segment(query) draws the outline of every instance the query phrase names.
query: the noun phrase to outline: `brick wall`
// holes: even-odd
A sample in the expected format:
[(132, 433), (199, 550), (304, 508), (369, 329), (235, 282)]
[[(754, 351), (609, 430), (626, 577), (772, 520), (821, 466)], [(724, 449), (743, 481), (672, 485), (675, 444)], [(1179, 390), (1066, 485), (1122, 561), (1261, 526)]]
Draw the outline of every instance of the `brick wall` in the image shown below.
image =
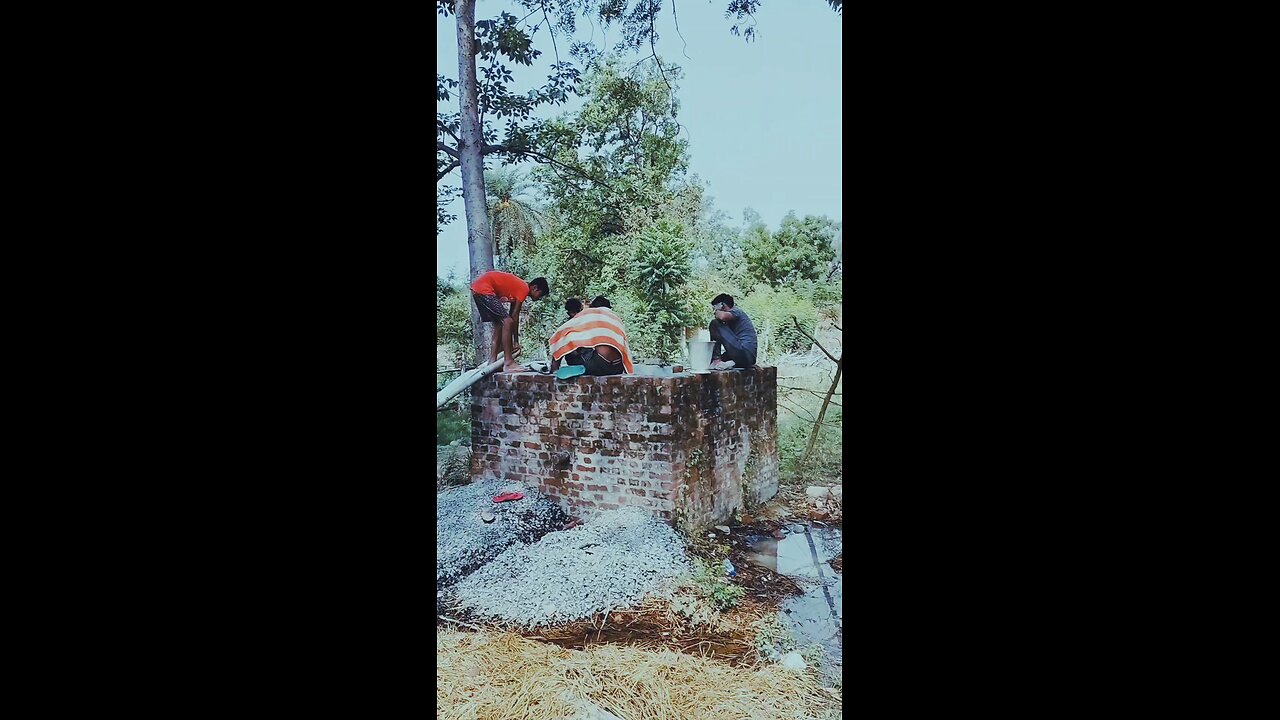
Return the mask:
[(497, 478), (536, 485), (572, 515), (588, 518), (601, 511), (626, 506), (643, 508), (670, 521), (695, 526), (724, 522), (737, 510), (766, 500), (776, 494), (778, 482), (776, 368), (755, 368), (746, 371), (665, 377), (578, 377), (566, 381), (534, 373), (492, 375), (472, 385), (472, 477)]

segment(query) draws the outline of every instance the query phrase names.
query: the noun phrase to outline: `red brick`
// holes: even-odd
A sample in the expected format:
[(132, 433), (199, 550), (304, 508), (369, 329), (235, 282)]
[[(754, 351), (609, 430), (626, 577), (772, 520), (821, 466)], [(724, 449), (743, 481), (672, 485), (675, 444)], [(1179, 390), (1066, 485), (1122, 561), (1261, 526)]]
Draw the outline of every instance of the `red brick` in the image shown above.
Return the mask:
[[(698, 523), (727, 512), (730, 505), (743, 501), (738, 456), (745, 448), (739, 436), (744, 426), (752, 432), (751, 448), (767, 478), (777, 481), (776, 369), (758, 368), (738, 373), (676, 378), (585, 377), (567, 383), (539, 375), (486, 378), (471, 388), (473, 468), (486, 477), (516, 476), (541, 484), (557, 501), (571, 509), (581, 506), (583, 487), (606, 489), (586, 491), (589, 497), (603, 495), (604, 503), (634, 504), (627, 497), (658, 514), (668, 517), (675, 497), (686, 516)], [(561, 452), (585, 454), (573, 465), (561, 465)], [(705, 458), (697, 468), (685, 468), (695, 449)]]

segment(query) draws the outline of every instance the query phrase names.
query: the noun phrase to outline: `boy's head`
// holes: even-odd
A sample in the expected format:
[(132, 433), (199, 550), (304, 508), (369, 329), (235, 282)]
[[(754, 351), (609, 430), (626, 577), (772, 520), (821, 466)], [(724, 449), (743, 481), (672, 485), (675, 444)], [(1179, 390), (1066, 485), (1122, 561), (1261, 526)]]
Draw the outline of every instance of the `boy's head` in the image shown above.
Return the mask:
[(565, 309), (570, 319), (580, 312), (583, 308), (582, 302), (576, 298), (570, 298), (565, 303)]
[(547, 280), (543, 277), (538, 277), (529, 282), (530, 292), (529, 296), (534, 300), (539, 300), (549, 295), (549, 286)]
[[(716, 296), (711, 303), (716, 310), (726, 310), (734, 308), (734, 301), (731, 295), (722, 293)], [(723, 308), (719, 307), (723, 304)]]
[(595, 308), (603, 307), (612, 309), (609, 299), (601, 295), (593, 299), (590, 304), (590, 307)]

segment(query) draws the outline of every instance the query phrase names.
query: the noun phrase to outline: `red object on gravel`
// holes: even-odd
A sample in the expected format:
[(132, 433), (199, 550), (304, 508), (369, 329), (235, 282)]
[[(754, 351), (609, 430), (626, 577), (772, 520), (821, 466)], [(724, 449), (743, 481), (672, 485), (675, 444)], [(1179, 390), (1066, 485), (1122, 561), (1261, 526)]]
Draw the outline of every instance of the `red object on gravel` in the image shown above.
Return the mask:
[(499, 503), (523, 499), (524, 495), (518, 492), (508, 492), (493, 497), (493, 503)]

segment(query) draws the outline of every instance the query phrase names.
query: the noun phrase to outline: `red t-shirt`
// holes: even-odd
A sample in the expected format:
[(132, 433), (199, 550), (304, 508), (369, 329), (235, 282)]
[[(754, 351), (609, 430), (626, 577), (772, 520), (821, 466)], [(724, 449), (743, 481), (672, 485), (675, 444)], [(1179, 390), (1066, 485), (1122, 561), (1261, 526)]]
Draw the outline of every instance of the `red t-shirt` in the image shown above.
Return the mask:
[(530, 293), (528, 284), (515, 275), (500, 271), (489, 271), (477, 278), (471, 285), (471, 289), (474, 294), (496, 296), (506, 301), (513, 301), (524, 303)]

